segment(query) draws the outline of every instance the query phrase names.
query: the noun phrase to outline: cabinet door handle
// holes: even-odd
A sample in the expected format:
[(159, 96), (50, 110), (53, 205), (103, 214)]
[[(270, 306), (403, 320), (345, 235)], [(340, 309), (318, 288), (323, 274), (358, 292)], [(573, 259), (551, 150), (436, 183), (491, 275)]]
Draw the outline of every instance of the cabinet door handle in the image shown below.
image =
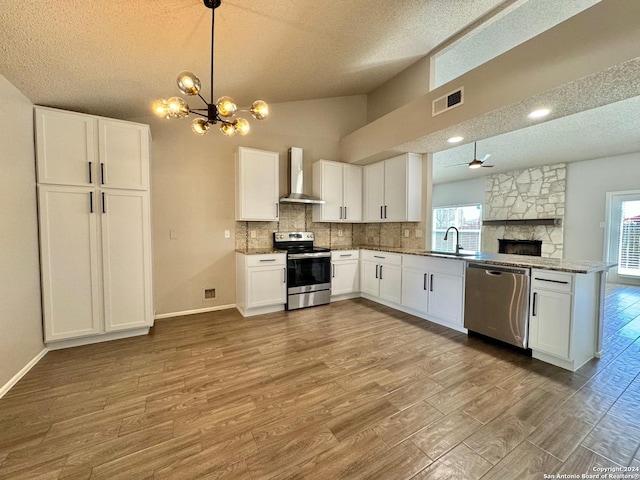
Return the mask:
[(536, 292), (534, 292), (533, 297), (533, 305), (532, 309), (533, 311), (532, 316), (537, 316), (537, 297), (538, 293)]
[(344, 219), (346, 220), (348, 218), (347, 213), (347, 208), (348, 207), (344, 206)]
[(429, 282), (430, 286), (429, 290), (432, 292), (433, 292), (433, 274), (430, 274), (430, 278)]
[(380, 217), (381, 219), (385, 218), (383, 216), (383, 206), (380, 206)]
[(339, 208), (339, 219), (343, 219), (343, 208), (341, 205)]
[(279, 218), (279, 203), (277, 203), (275, 204), (276, 212), (276, 218)]
[(423, 286), (423, 290), (427, 291), (427, 275), (428, 274), (424, 273)]
[(544, 278), (534, 277), (535, 280), (548, 282), (560, 284), (565, 284), (565, 285), (569, 283), (568, 281), (564, 281), (549, 279)]
[(90, 213), (94, 213), (93, 206), (93, 192), (89, 192), (90, 194)]
[(286, 268), (287, 267), (283, 268), (283, 283), (286, 283)]
[(387, 216), (387, 207), (385, 204), (384, 209), (384, 217), (386, 220)]
[(376, 270), (375, 277), (376, 279), (380, 278), (378, 276), (378, 271), (379, 265), (376, 265)]
[(335, 264), (333, 264), (332, 267), (332, 278), (335, 278)]
[(274, 258), (270, 259), (261, 259), (258, 261), (263, 262), (274, 262), (277, 260)]
[(88, 163), (88, 174), (89, 182), (91, 185), (92, 181), (92, 163), (90, 160)]
[(102, 192), (102, 213), (106, 213), (106, 207), (105, 194), (106, 193)]
[(102, 162), (100, 163), (101, 179), (101, 184), (104, 185), (104, 163)]
[(379, 277), (381, 281), (383, 277), (382, 274), (383, 265), (380, 265), (379, 276)]

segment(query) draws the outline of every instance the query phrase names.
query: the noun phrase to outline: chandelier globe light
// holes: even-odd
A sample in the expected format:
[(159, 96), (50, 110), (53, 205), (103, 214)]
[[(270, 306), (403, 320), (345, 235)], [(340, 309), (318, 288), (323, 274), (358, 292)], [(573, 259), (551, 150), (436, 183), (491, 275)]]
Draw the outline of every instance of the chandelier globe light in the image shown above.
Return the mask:
[(264, 120), (269, 114), (269, 105), (262, 100), (255, 100), (249, 108), (238, 108), (234, 100), (227, 96), (222, 96), (213, 103), (214, 77), (214, 41), (215, 9), (220, 6), (222, 0), (204, 0), (204, 5), (212, 10), (211, 37), (210, 101), (208, 102), (201, 94), (201, 81), (193, 72), (183, 71), (178, 74), (177, 83), (180, 92), (188, 96), (198, 96), (206, 104), (206, 108), (191, 108), (185, 100), (180, 97), (174, 97), (156, 100), (153, 104), (152, 109), (157, 116), (167, 119), (187, 117), (190, 113), (200, 117), (193, 120), (191, 129), (194, 133), (201, 136), (206, 134), (211, 129), (211, 125), (220, 124), (219, 128), (225, 136), (246, 135), (250, 132), (250, 123), (244, 118), (235, 116), (238, 111), (248, 111), (256, 120)]

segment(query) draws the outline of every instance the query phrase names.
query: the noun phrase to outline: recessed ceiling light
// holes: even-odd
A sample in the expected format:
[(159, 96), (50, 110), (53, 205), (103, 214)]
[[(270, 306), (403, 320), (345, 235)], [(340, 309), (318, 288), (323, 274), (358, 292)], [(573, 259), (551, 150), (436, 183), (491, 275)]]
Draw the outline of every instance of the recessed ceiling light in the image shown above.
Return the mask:
[(448, 143), (457, 143), (463, 140), (464, 138), (460, 136), (455, 136), (448, 139), (447, 140)]
[(550, 110), (545, 108), (541, 109), (535, 110), (528, 114), (528, 118), (532, 119), (536, 119), (541, 118), (547, 116), (550, 112)]

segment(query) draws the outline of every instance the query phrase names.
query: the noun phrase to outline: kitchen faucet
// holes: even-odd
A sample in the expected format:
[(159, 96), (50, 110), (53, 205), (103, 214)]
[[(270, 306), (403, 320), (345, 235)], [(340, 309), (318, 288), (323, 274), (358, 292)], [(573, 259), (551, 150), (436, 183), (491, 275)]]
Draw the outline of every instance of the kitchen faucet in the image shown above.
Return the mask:
[(455, 246), (456, 244), (455, 253), (459, 254), (461, 249), (463, 248), (459, 243), (459, 231), (456, 227), (452, 226), (446, 230), (443, 240), (445, 241), (447, 240), (449, 231), (453, 229), (456, 233)]

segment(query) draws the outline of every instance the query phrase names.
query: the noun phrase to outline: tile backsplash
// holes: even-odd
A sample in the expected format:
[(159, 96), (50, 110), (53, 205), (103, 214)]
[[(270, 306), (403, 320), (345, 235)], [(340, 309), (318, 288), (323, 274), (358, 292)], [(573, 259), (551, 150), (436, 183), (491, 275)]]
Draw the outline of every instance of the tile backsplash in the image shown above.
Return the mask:
[[(416, 236), (417, 229), (424, 233), (424, 226), (420, 223), (368, 223), (364, 224), (313, 222), (312, 216), (312, 205), (288, 203), (280, 203), (280, 222), (248, 222), (244, 221), (236, 222), (235, 243), (237, 250), (271, 248), (273, 240), (272, 233), (278, 231), (311, 231), (315, 233), (315, 245), (333, 248), (367, 245), (424, 249), (424, 238)], [(409, 237), (402, 236), (405, 230), (409, 230)], [(250, 237), (255, 231), (255, 238)]]

